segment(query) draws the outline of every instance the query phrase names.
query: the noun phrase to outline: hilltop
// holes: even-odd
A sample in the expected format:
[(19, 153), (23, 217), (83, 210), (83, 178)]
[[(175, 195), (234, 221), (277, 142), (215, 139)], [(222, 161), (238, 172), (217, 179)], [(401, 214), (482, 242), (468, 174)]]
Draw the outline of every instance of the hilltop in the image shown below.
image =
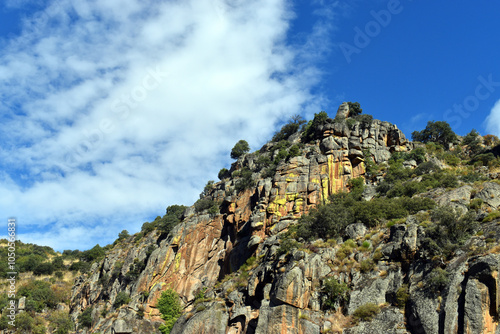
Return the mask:
[(445, 122), (430, 122), (424, 130), (412, 134), (414, 141), (409, 140), (396, 126), (363, 113), (359, 103), (343, 103), (333, 119), (321, 111), (309, 123), (295, 117), (258, 151), (251, 153), (244, 139), (237, 143), (230, 154), (236, 160), (230, 168), (220, 170), (218, 182), (209, 181), (194, 206), (169, 205), (165, 215), (143, 225), (142, 231), (133, 235), (123, 232), (114, 244), (95, 251), (75, 281), (71, 294), (70, 315), (84, 333), (347, 333), (496, 333), (498, 326), (498, 295), (500, 195), (498, 137), (480, 135), (474, 131), (463, 137), (457, 137)]

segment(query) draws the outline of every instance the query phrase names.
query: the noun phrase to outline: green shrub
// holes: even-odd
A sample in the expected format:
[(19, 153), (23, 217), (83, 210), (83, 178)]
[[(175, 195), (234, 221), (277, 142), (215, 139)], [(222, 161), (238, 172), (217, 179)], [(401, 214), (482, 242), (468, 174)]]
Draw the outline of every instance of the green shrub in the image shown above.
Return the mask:
[(263, 154), (259, 156), (255, 162), (257, 167), (259, 170), (266, 167), (269, 167), (273, 162), (269, 157), (267, 154)]
[(42, 324), (35, 324), (33, 328), (33, 334), (46, 334), (47, 332), (47, 331), (46, 327)]
[(482, 206), (484, 203), (484, 201), (480, 198), (475, 198), (472, 200), (471, 201), (469, 205), (469, 208), (475, 210), (479, 210)]
[(447, 122), (443, 121), (429, 121), (425, 129), (421, 131), (414, 131), (412, 134), (412, 140), (417, 141), (424, 143), (434, 142), (444, 146), (444, 147), (448, 147), (449, 145), (457, 142), (457, 136), (452, 130), (450, 126)]
[(462, 141), (462, 145), (466, 145), (471, 155), (473, 155), (477, 154), (482, 150), (481, 146), (480, 135), (475, 129), (472, 129), (470, 133), (469, 133), (465, 136), (464, 137)]
[(365, 168), (367, 174), (370, 176), (374, 175), (378, 170), (378, 168), (374, 161), (373, 157), (370, 151), (371, 150), (364, 150), (363, 152)]
[(347, 257), (351, 255), (353, 251), (356, 246), (356, 244), (352, 239), (348, 239), (343, 243), (337, 251), (336, 256), (338, 259), (342, 261), (343, 260)]
[(127, 230), (123, 230), (119, 233), (118, 238), (119, 241), (124, 240), (129, 238), (130, 236), (129, 232)]
[(80, 326), (90, 328), (92, 325), (92, 314), (93, 308), (91, 307), (87, 307), (78, 317), (78, 323)]
[(415, 160), (417, 163), (418, 164), (425, 162), (426, 158), (426, 152), (425, 148), (421, 147), (418, 147), (414, 149), (408, 154), (408, 160)]
[(31, 332), (34, 326), (34, 320), (28, 312), (22, 312), (18, 314), (17, 314), (15, 318), (15, 327), (20, 330), (27, 332)]
[(204, 189), (200, 195), (200, 199), (201, 198), (211, 195), (210, 194), (214, 188), (215, 181), (211, 180), (209, 180), (205, 186)]
[(371, 245), (372, 244), (368, 241), (364, 241), (361, 246), (361, 248), (364, 250), (366, 250), (370, 249)]
[(347, 127), (351, 130), (353, 130), (355, 125), (357, 124), (357, 121), (356, 120), (352, 118), (349, 118), (345, 120)]
[(139, 319), (143, 319), (145, 314), (144, 309), (144, 308), (142, 305), (138, 307), (138, 312), (137, 310), (136, 317)]
[(251, 170), (247, 168), (243, 168), (241, 171), (241, 177), (235, 184), (235, 189), (238, 193), (243, 191), (247, 189), (250, 189), (255, 186), (255, 181), (252, 176), (253, 174)]
[(353, 178), (348, 180), (348, 186), (350, 190), (350, 196), (351, 196), (356, 200), (360, 200), (363, 192), (364, 191), (364, 187), (365, 181), (363, 177), (359, 177), (357, 178)]
[[(172, 205), (167, 207), (165, 216), (161, 218), (158, 222), (159, 228), (163, 233), (169, 233), (176, 225), (180, 223), (184, 212), (186, 209), (186, 207), (182, 205)], [(205, 209), (210, 208), (213, 203), (208, 199), (205, 199), (204, 202), (199, 203), (198, 200), (195, 204), (195, 210), (201, 209), (202, 205), (207, 207)], [(198, 209), (196, 206), (196, 203), (198, 203)], [(208, 203), (211, 205), (206, 206)]]
[(397, 199), (385, 198), (375, 198), (370, 201), (361, 201), (359, 192), (354, 190), (350, 193), (339, 193), (331, 196), (329, 204), (321, 205), (300, 218), (296, 230), (297, 236), (309, 240), (316, 238), (334, 238), (340, 235), (347, 225), (358, 222), (366, 225), (370, 227), (374, 227), (386, 220), (402, 218), (410, 214), (414, 214), (422, 210), (428, 210), (434, 208), (435, 202), (426, 198), (401, 198)]
[(277, 250), (277, 256), (281, 256), (281, 255), (289, 253), (292, 249), (297, 248), (299, 248), (303, 246), (301, 243), (293, 239), (290, 239), (286, 238), (288, 239), (283, 239), (280, 243), (280, 245), (278, 249)]
[(472, 183), (486, 179), (480, 174), (475, 172), (471, 172), (464, 175), (460, 178), (463, 182), (468, 183)]
[(249, 143), (244, 140), (239, 140), (232, 149), (230, 155), (232, 159), (237, 159), (239, 158), (250, 151)]
[(338, 236), (344, 229), (348, 225), (354, 222), (353, 210), (349, 207), (343, 205), (345, 201), (341, 194), (337, 196), (333, 197), (334, 201), (327, 205), (322, 205), (315, 209), (311, 210), (308, 215), (303, 215), (299, 220), (299, 225), (297, 231), (297, 235), (305, 239), (309, 239), (316, 238), (320, 236), (323, 238), (332, 238)]
[(438, 293), (448, 285), (450, 281), (449, 274), (446, 270), (443, 269), (438, 267), (439, 268), (434, 268), (431, 272), (427, 277), (427, 286), (433, 294), (434, 293)]
[(359, 103), (357, 102), (348, 102), (349, 108), (349, 116), (352, 117), (359, 115), (362, 113), (362, 108), (361, 108)]
[(287, 159), (293, 158), (294, 157), (299, 156), (301, 155), (301, 151), (298, 145), (296, 144), (294, 145), (292, 145), (289, 150), (288, 153)]
[(421, 175), (433, 173), (440, 171), (440, 169), (434, 162), (430, 161), (426, 162), (424, 162), (419, 165), (414, 171), (415, 174), (419, 176)]
[(483, 220), (482, 222), (484, 223), (486, 222), (490, 222), (496, 219), (500, 218), (500, 211), (495, 210), (495, 211), (490, 212)]
[(90, 268), (90, 263), (86, 262), (78, 261), (79, 262), (74, 262), (70, 265), (69, 270), (72, 271), (78, 271), (83, 274), (84, 274), (88, 272)]
[(34, 280), (25, 283), (18, 288), (17, 294), (20, 296), (24, 296), (27, 298), (26, 303), (26, 311), (40, 312), (47, 307), (54, 309), (61, 300), (57, 297), (55, 293), (51, 287), (50, 283), (44, 281), (38, 280)]
[(444, 157), (444, 162), (451, 166), (457, 166), (460, 164), (461, 160), (459, 157), (451, 153), (447, 153)]
[(338, 304), (342, 304), (348, 300), (350, 290), (347, 284), (339, 281), (333, 277), (327, 277), (322, 281), (321, 292), (322, 294), (323, 308), (328, 309), (334, 309)]
[(57, 329), (52, 333), (59, 334), (67, 334), (71, 331), (74, 330), (74, 324), (69, 314), (64, 311), (54, 311), (49, 317), (50, 324), (50, 328), (55, 329)]
[(438, 222), (440, 229), (440, 236), (435, 236), (437, 240), (442, 241), (443, 244), (449, 243), (461, 245), (474, 233), (478, 226), (478, 224), (475, 220), (475, 213), (471, 211), (461, 217), (453, 208), (447, 207), (439, 207), (434, 209), (431, 215), (433, 221)]
[(52, 263), (54, 270), (64, 270), (65, 268), (64, 261), (62, 256), (58, 256), (54, 258), (53, 257)]
[(218, 176), (218, 177), (221, 181), (222, 180), (229, 177), (230, 175), (229, 170), (225, 168), (223, 168), (219, 171)]
[[(142, 225), (141, 230), (141, 231), (143, 234), (147, 234), (151, 232), (155, 229), (155, 225), (152, 223), (146, 222)], [(158, 221), (162, 218), (158, 216), (156, 220), (155, 218), (155, 221)]]
[(91, 249), (83, 252), (79, 254), (80, 258), (81, 261), (88, 262), (98, 261), (104, 258), (105, 254), (105, 250), (98, 244)]
[(131, 282), (136, 281), (146, 266), (146, 261), (141, 261), (140, 262), (138, 258), (135, 258), (133, 263), (130, 265), (129, 270), (126, 274), (124, 278), (128, 281), (126, 282)]
[(164, 334), (169, 334), (173, 326), (182, 313), (182, 307), (181, 309), (180, 299), (177, 293), (173, 289), (168, 289), (162, 293), (158, 301), (157, 307), (161, 314), (161, 319), (165, 320), (165, 324), (161, 325), (159, 329)]
[(122, 306), (123, 305), (128, 304), (130, 301), (131, 300), (129, 294), (123, 291), (122, 291), (118, 293), (113, 304), (113, 307), (116, 309)]
[(35, 276), (48, 275), (52, 275), (52, 274), (54, 270), (54, 265), (53, 267), (52, 263), (46, 262), (38, 264), (35, 268), (34, 267), (33, 273)]
[(366, 273), (371, 271), (375, 268), (375, 264), (373, 260), (371, 259), (367, 259), (362, 261), (361, 260), (360, 267), (361, 272)]
[(497, 160), (494, 154), (490, 152), (490, 153), (479, 154), (474, 157), (471, 161), (471, 163), (477, 163), (480, 165), (487, 166)]
[(409, 293), (409, 288), (407, 284), (404, 284), (397, 290), (396, 295), (396, 305), (400, 308), (404, 308), (410, 296)]
[(282, 140), (286, 140), (300, 129), (301, 125), (305, 123), (306, 121), (302, 119), (301, 115), (296, 115), (291, 118), (289, 122), (282, 127), (280, 131), (275, 134), (272, 139), (273, 142), (278, 142)]
[(373, 117), (372, 115), (364, 114), (363, 115), (359, 115), (352, 117), (358, 122), (359, 122), (361, 128), (369, 128), (371, 125), (373, 121)]
[(202, 199), (197, 200), (194, 205), (195, 209), (196, 212), (199, 213), (209, 209), (215, 205), (217, 203), (211, 199), (206, 198), (202, 198)]
[(358, 307), (354, 312), (353, 315), (353, 319), (355, 322), (362, 321), (369, 321), (373, 319), (373, 317), (380, 313), (380, 307), (377, 305), (373, 303), (368, 303)]
[(328, 114), (324, 111), (320, 111), (322, 112), (315, 114), (314, 119), (310, 121), (305, 125), (304, 130), (302, 134), (302, 141), (306, 143), (314, 140), (317, 139), (318, 133), (317, 135), (317, 130), (319, 126), (324, 124), (328, 118)]
[(397, 200), (403, 208), (407, 210), (409, 214), (415, 214), (423, 210), (430, 210), (435, 208), (436, 204), (432, 199), (426, 197), (420, 198), (416, 197), (414, 198), (402, 198), (398, 200)]

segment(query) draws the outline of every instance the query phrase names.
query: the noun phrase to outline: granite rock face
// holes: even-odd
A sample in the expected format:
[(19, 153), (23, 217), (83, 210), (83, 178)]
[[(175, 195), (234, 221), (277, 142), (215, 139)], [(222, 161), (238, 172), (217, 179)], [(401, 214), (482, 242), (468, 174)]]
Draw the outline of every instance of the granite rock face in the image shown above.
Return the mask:
[[(271, 173), (261, 166), (261, 161), (274, 159), (281, 153), (277, 143), (268, 143), (259, 152), (245, 155), (233, 164), (228, 177), (215, 184), (205, 198), (219, 203), (219, 212), (196, 212), (193, 206), (185, 211), (181, 222), (166, 236), (154, 230), (140, 238), (132, 237), (115, 245), (102, 261), (94, 264), (89, 273), (76, 279), (71, 298), (71, 314), (75, 320), (86, 307), (93, 307), (93, 327), (86, 333), (159, 333), (159, 326), (163, 323), (156, 305), (162, 292), (168, 289), (174, 289), (181, 297), (184, 313), (172, 328), (172, 333), (259, 333), (263, 334), (294, 333), (300, 334), (333, 333), (359, 334), (370, 333), (434, 333), (438, 334), (479, 333), (498, 333), (498, 308), (499, 304), (498, 275), (500, 259), (496, 254), (472, 256), (457, 254), (450, 263), (440, 265), (448, 274), (446, 285), (437, 293), (432, 293), (424, 282), (434, 268), (425, 254), (426, 231), (413, 215), (396, 225), (370, 232), (362, 223), (347, 226), (344, 240), (330, 241), (318, 240), (306, 249), (282, 251), (279, 236), (304, 214), (326, 202), (331, 194), (349, 190), (349, 180), (364, 176), (369, 186), (363, 196), (367, 201), (374, 197), (376, 180), (366, 175), (366, 160), (370, 158), (378, 164), (388, 161), (392, 152), (410, 151), (414, 146), (395, 125), (375, 120), (369, 124), (344, 121), (349, 115), (349, 106), (343, 104), (339, 109), (337, 121), (329, 119), (315, 129), (314, 140), (302, 144), (300, 134), (293, 135), (288, 139), (289, 145), (301, 145), (301, 154), (279, 162)], [(330, 276), (349, 287), (349, 298), (336, 304), (337, 311), (327, 309), (322, 284)], [(443, 190), (434, 197), (441, 204), (451, 204), (460, 210), (466, 210), (473, 195), (469, 185), (451, 191)], [(491, 207), (498, 208), (495, 198), (500, 194), (500, 186), (492, 182), (475, 195)], [(356, 321), (357, 310), (369, 303), (379, 304), (380, 312), (369, 321)], [(239, 170), (251, 169), (254, 186), (238, 191)], [(345, 239), (352, 239), (358, 247), (341, 262), (337, 254)], [(118, 308), (114, 306), (120, 291), (130, 295), (130, 302)], [(375, 254), (378, 258), (376, 263), (370, 264)], [(205, 298), (195, 297), (203, 290)], [(400, 301), (405, 296), (406, 303), (401, 307)], [(415, 164), (409, 164), (406, 168), (415, 168)], [(139, 266), (140, 272), (132, 271)]]

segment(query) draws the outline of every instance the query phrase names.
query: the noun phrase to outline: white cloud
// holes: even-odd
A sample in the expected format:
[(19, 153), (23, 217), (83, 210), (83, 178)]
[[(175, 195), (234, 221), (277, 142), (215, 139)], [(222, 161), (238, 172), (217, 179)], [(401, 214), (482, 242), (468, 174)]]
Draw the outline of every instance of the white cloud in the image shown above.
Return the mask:
[(298, 50), (285, 44), (291, 14), (285, 0), (223, 1), (219, 0), (163, 1), (84, 1), (57, 0), (32, 22), (27, 22), (21, 36), (0, 52), (0, 97), (2, 101), (0, 125), (4, 138), (1, 144), (0, 209), (4, 217), (17, 216), (22, 240), (50, 245), (56, 248), (87, 248), (112, 241), (122, 229), (136, 232), (145, 220), (163, 214), (166, 206), (172, 204), (192, 204), (207, 180), (216, 178), (219, 169), (229, 164), (228, 153), (237, 140), (245, 138), (255, 150), (272, 136), (276, 122), (284, 117), (313, 110), (309, 89), (314, 85), (318, 72), (311, 67), (297, 62)]
[(485, 127), (489, 134), (494, 134), (492, 135), (500, 136), (500, 100), (498, 100), (495, 104), (487, 117), (485, 121)]

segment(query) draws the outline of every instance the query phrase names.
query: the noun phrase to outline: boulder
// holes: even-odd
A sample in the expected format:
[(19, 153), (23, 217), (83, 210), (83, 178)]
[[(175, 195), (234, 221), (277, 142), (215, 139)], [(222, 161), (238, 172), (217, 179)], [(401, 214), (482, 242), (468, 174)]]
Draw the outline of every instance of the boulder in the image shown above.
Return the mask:
[(337, 111), (335, 119), (342, 120), (346, 119), (349, 115), (349, 106), (348, 102), (343, 102), (339, 107)]
[(367, 230), (366, 226), (364, 224), (360, 223), (354, 223), (356, 224), (351, 224), (346, 227), (345, 230), (346, 238), (355, 240), (362, 237), (366, 234)]
[(394, 307), (390, 307), (382, 310), (372, 321), (368, 322), (362, 322), (358, 325), (352, 328), (346, 329), (342, 332), (345, 334), (374, 334), (378, 333), (382, 334), (406, 334), (408, 333), (405, 328), (405, 320), (403, 315), (400, 310)]
[(119, 319), (115, 321), (113, 325), (113, 329), (114, 333), (119, 334), (128, 334), (133, 333), (133, 330), (131, 325), (127, 323), (124, 319)]
[[(202, 311), (198, 312), (188, 319), (187, 315), (182, 316), (175, 324), (170, 333), (175, 334), (225, 334), (229, 319), (229, 315), (225, 310), (220, 308), (220, 306), (213, 305)], [(246, 319), (244, 319), (245, 323)]]
[(483, 189), (476, 194), (475, 198), (479, 198), (481, 199), (488, 205), (495, 209), (497, 209), (500, 205), (500, 185), (497, 183), (492, 182), (488, 182), (483, 184)]

